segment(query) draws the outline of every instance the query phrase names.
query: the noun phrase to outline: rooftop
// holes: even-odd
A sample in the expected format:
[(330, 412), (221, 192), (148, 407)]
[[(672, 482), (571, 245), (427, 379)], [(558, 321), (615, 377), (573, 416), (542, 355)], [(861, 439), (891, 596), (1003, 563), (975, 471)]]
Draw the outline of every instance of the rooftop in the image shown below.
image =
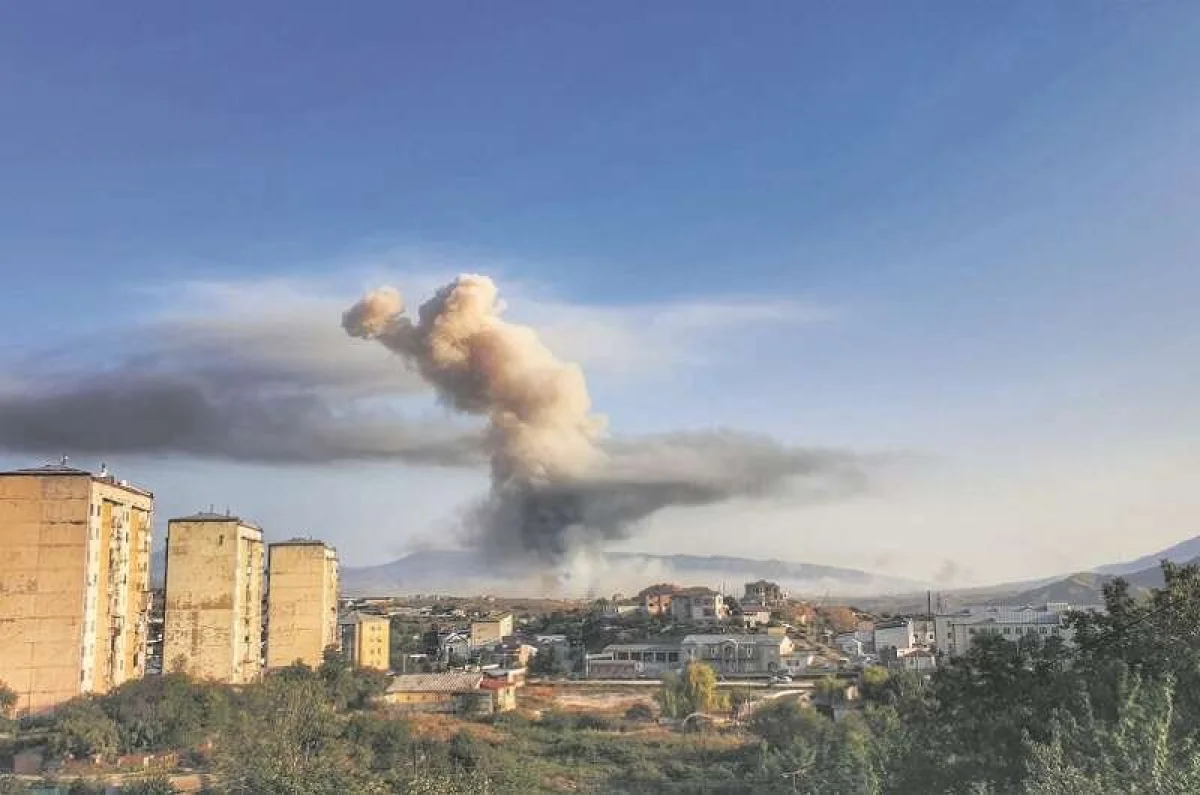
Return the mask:
[(353, 611), (339, 618), (339, 624), (358, 624), (367, 622), (390, 621), (389, 616), (357, 611)]
[(767, 645), (778, 646), (786, 636), (782, 635), (752, 634), (695, 634), (686, 636), (683, 640), (683, 644), (712, 644), (733, 643), (741, 645)]
[(270, 547), (291, 546), (318, 546), (333, 550), (333, 548), (323, 540), (317, 539), (298, 537), (282, 541), (270, 543)]
[(388, 693), (401, 692), (435, 692), (454, 693), (478, 690), (483, 679), (483, 674), (475, 672), (446, 672), (426, 674), (408, 674), (395, 677), (387, 689)]
[(202, 522), (225, 523), (236, 523), (243, 526), (255, 529), (262, 529), (253, 523), (243, 519), (241, 517), (227, 513), (223, 514), (210, 511), (201, 511), (191, 515), (172, 518), (168, 522), (182, 522), (197, 523)]
[(95, 481), (136, 493), (145, 496), (153, 497), (153, 493), (146, 489), (135, 486), (124, 480), (119, 480), (106, 470), (102, 468), (100, 474), (68, 465), (65, 458), (62, 463), (50, 463), (36, 467), (31, 467), (5, 471), (0, 471), (0, 477), (9, 476), (51, 476), (88, 477)]

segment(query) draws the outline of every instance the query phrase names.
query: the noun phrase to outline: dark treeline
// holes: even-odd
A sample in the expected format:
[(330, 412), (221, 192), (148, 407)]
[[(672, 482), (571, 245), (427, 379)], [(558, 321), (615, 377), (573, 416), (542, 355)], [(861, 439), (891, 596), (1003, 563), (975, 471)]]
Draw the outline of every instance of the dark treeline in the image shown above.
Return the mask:
[[(1074, 615), (1072, 646), (1053, 636), (1027, 636), (1017, 643), (986, 635), (964, 657), (944, 665), (932, 678), (870, 670), (861, 683), (864, 707), (835, 722), (814, 710), (782, 699), (757, 709), (738, 730), (685, 733), (650, 729), (653, 709), (644, 703), (620, 719), (546, 712), (535, 718), (512, 714), (464, 722), (440, 740), (371, 706), (386, 683), (382, 676), (351, 671), (332, 656), (316, 671), (296, 666), (241, 689), (196, 682), (175, 673), (126, 684), (108, 695), (71, 701), (41, 725), (28, 726), (55, 755), (82, 757), (179, 750), (188, 764), (211, 773), (213, 793), (315, 795), (342, 793), (771, 793), (886, 794), (967, 793), (973, 795), (1119, 793), (1200, 793), (1200, 568), (1164, 564), (1165, 586), (1138, 601), (1118, 579), (1105, 590), (1107, 613)], [(660, 704), (688, 695), (686, 680), (663, 690)], [(141, 784), (140, 792), (169, 792), (164, 781)], [(22, 792), (23, 783), (0, 780), (0, 792)], [(709, 709), (733, 708), (717, 699)]]

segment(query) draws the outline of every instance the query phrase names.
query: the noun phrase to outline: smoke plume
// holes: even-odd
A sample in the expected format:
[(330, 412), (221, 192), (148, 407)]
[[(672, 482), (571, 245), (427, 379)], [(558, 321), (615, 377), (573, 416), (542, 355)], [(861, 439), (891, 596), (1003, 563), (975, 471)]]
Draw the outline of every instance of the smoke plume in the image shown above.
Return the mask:
[(625, 537), (642, 520), (665, 508), (702, 505), (771, 493), (798, 476), (806, 479), (810, 496), (846, 493), (862, 486), (858, 461), (844, 454), (790, 449), (766, 440), (734, 434), (683, 434), (601, 447), (604, 420), (593, 411), (581, 368), (556, 358), (531, 329), (504, 321), (496, 286), (485, 276), (464, 275), (442, 288), (411, 317), (398, 291), (385, 287), (367, 295), (343, 314), (343, 327), (351, 336), (378, 341), (414, 367), (450, 408), (487, 418), (485, 443), (491, 464), (491, 494), (472, 513), (470, 525), (478, 545), (499, 554), (530, 553), (555, 564), (607, 541)]

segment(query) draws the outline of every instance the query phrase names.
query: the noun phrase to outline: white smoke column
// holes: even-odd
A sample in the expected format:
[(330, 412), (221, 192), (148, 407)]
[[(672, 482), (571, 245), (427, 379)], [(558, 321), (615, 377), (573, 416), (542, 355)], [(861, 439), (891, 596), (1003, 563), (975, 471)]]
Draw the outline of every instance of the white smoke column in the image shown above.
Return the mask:
[(415, 365), (447, 404), (463, 412), (487, 417), (493, 495), (482, 520), (492, 530), (510, 527), (519, 531), (518, 542), (525, 548), (559, 560), (580, 537), (583, 505), (570, 488), (561, 488), (588, 476), (603, 460), (597, 443), (604, 426), (603, 418), (591, 413), (591, 402), (580, 366), (557, 359), (531, 329), (504, 321), (496, 286), (488, 277), (463, 274), (421, 306), (415, 323), (407, 314), (400, 292), (386, 287), (370, 293), (343, 314), (343, 328), (354, 337), (377, 340)]

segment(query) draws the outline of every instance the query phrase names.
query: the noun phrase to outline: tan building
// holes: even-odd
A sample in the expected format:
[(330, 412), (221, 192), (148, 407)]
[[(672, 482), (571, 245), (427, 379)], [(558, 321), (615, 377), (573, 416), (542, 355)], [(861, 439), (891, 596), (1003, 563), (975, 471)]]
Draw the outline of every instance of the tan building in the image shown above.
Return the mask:
[(102, 693), (121, 683), (144, 675), (149, 595), (149, 559), (154, 495), (112, 477), (103, 467), (99, 475), (67, 466), (65, 458), (62, 464), (0, 473), (0, 678), (18, 694), (17, 710), (39, 713), (82, 693)]
[(338, 561), (336, 551), (321, 541), (299, 539), (269, 545), (267, 640), (266, 664), (268, 668), (285, 667), (299, 661), (312, 667), (320, 666), (326, 647), (337, 647), (339, 642), (337, 608), (339, 584)]
[(513, 710), (516, 705), (516, 685), (501, 679), (491, 679), (479, 672), (447, 672), (434, 674), (410, 674), (395, 677), (381, 698), (383, 702), (393, 707), (397, 712), (414, 713), (418, 712), (470, 714), (487, 714)]
[(509, 613), (501, 613), (472, 622), (470, 630), (470, 646), (474, 649), (495, 644), (512, 635), (514, 630), (513, 614)]
[(339, 621), (342, 655), (354, 667), (387, 671), (390, 667), (390, 621), (389, 616), (356, 612), (352, 612)]
[(261, 671), (264, 568), (262, 530), (238, 517), (211, 513), (200, 513), (168, 522), (165, 594), (163, 661), (165, 671), (183, 670), (196, 677), (237, 684), (257, 681)]

